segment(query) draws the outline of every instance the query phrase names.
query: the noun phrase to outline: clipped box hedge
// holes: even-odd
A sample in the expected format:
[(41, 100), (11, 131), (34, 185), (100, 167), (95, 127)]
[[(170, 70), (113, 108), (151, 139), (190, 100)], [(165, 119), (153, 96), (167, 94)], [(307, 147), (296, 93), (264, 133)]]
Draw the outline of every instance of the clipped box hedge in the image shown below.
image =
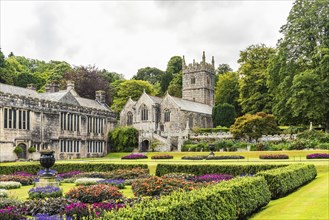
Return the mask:
[(134, 219), (151, 220), (155, 219), (160, 220), (182, 220), (219, 219), (244, 219), (265, 205), (270, 201), (271, 194), (264, 178), (262, 177), (245, 177), (241, 178), (238, 178), (218, 184), (195, 190), (188, 192), (179, 191), (167, 196), (157, 199), (143, 201), (140, 203), (133, 206), (118, 210), (117, 212), (110, 212), (105, 214), (104, 219)]
[(280, 198), (288, 194), (296, 189), (301, 186), (311, 181), (317, 176), (317, 172), (315, 166), (312, 164), (293, 164), (288, 166), (270, 170), (258, 172), (255, 176), (263, 176), (266, 180), (272, 195), (272, 199)]
[[(59, 173), (63, 173), (72, 171), (76, 171), (78, 170), (84, 172), (88, 172), (95, 171), (104, 172), (111, 171), (119, 169), (131, 169), (137, 167), (138, 167), (146, 169), (148, 168), (147, 164), (124, 164), (102, 163), (56, 163), (51, 169), (55, 170)], [(0, 174), (10, 174), (21, 171), (27, 172), (33, 174), (35, 174), (42, 169), (43, 169), (40, 164), (29, 164), (25, 165), (16, 165), (12, 166), (12, 165), (8, 166), (6, 165), (0, 166)]]
[(251, 174), (255, 174), (258, 172), (275, 168), (289, 166), (286, 164), (259, 164), (237, 165), (232, 164), (226, 165), (191, 165), (171, 164), (158, 164), (156, 168), (156, 176), (162, 176), (169, 173), (190, 173), (195, 175), (214, 174), (229, 174), (234, 176)]

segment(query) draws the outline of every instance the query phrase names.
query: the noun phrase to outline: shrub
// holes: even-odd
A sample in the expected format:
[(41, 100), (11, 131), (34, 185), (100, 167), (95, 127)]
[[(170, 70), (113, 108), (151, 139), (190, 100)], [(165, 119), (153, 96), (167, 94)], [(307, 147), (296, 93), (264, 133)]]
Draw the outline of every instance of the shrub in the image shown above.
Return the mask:
[(83, 219), (81, 218), (89, 216), (89, 210), (87, 204), (80, 202), (75, 202), (77, 203), (73, 203), (66, 206), (64, 211), (63, 213), (67, 215), (69, 217), (75, 219)]
[(175, 192), (170, 195), (163, 197), (161, 197), (157, 200), (147, 200), (135, 205), (132, 207), (126, 207), (125, 209), (121, 209), (114, 213), (111, 212), (104, 215), (104, 219), (156, 219), (160, 220), (173, 219), (181, 219), (185, 220), (198, 219), (246, 219), (246, 217), (267, 204), (270, 200), (271, 195), (265, 180), (261, 177), (246, 177), (235, 179), (203, 188), (194, 190), (190, 192)]
[(293, 191), (299, 187), (316, 178), (317, 172), (314, 165), (300, 164), (294, 164), (288, 166), (270, 170), (262, 171), (256, 174), (256, 176), (263, 176), (266, 180), (272, 195), (273, 200), (274, 199), (282, 197)]
[(0, 181), (12, 181), (21, 183), (23, 186), (28, 185), (32, 185), (34, 181), (35, 176), (29, 176), (13, 175), (4, 175), (0, 176)]
[(119, 204), (104, 202), (102, 203), (94, 203), (91, 208), (91, 213), (94, 213), (94, 217), (97, 218), (98, 218), (104, 215), (106, 211), (117, 210), (121, 208), (123, 208), (126, 206), (123, 204)]
[(121, 157), (121, 159), (147, 159), (148, 157), (146, 155), (142, 154), (131, 154)]
[[(103, 163), (56, 163), (52, 168), (58, 172), (59, 173), (63, 173), (78, 170), (82, 172), (91, 172), (95, 170), (99, 171), (100, 172), (108, 172), (113, 171), (119, 169), (130, 169), (138, 167), (146, 169), (149, 167), (145, 164), (125, 164)], [(39, 164), (27, 164), (25, 165), (17, 165), (13, 166), (7, 165), (2, 165), (0, 170), (0, 174), (10, 174), (23, 170), (28, 173), (35, 174), (42, 168)], [(31, 185), (32, 183), (34, 181), (31, 181)]]
[(114, 130), (108, 133), (109, 141), (110, 146), (112, 146), (111, 151), (118, 152), (130, 152), (132, 151), (134, 147), (138, 146), (138, 137), (139, 133), (137, 129), (132, 127), (116, 127)]
[(32, 188), (28, 191), (29, 197), (30, 199), (41, 198), (48, 198), (53, 197), (51, 198), (61, 197), (63, 194), (63, 190), (58, 187), (50, 186), (46, 186), (44, 187), (36, 187)]
[(150, 158), (152, 159), (173, 159), (173, 156), (171, 155), (155, 155)]
[(177, 172), (190, 173), (195, 175), (214, 174), (219, 173), (228, 174), (236, 176), (243, 174), (245, 175), (250, 174), (255, 174), (260, 171), (272, 169), (280, 167), (284, 167), (288, 164), (259, 164), (239, 165), (235, 165), (231, 164), (227, 165), (197, 165), (177, 164), (158, 164), (156, 168), (156, 176), (162, 176), (168, 173), (173, 173)]
[(21, 187), (21, 183), (20, 182), (10, 181), (0, 181), (0, 189), (16, 189)]
[(12, 206), (8, 207), (7, 207), (3, 209), (0, 209), (0, 220), (15, 220), (24, 219), (22, 214), (16, 207)]
[(0, 189), (0, 198), (4, 198), (8, 197), (7, 190), (5, 189)]
[(329, 150), (329, 143), (319, 143), (316, 147), (316, 148), (325, 150)]
[(154, 196), (167, 195), (173, 192), (178, 190), (182, 190), (186, 191), (194, 189), (196, 187), (200, 187), (201, 185), (196, 184), (192, 182), (187, 181), (183, 179), (169, 178), (163, 178), (155, 176), (145, 179), (139, 179), (135, 181), (132, 185), (132, 189), (134, 193), (135, 196)]
[(202, 160), (206, 158), (208, 156), (201, 155), (197, 155), (199, 156), (184, 156), (180, 159), (185, 160)]
[(13, 151), (16, 155), (20, 155), (19, 154), (23, 153), (23, 148), (20, 146), (16, 146), (14, 150)]
[(204, 174), (206, 175), (199, 176), (195, 176), (192, 180), (192, 181), (197, 182), (220, 182), (225, 180), (229, 180), (233, 178), (233, 176), (232, 175), (224, 174)]
[(66, 195), (67, 198), (76, 199), (82, 202), (86, 203), (90, 203), (101, 202), (110, 199), (119, 199), (123, 196), (122, 195), (117, 187), (107, 185), (103, 184), (96, 184), (98, 185), (85, 186), (81, 186), (73, 188), (69, 191)]
[(96, 182), (99, 184), (103, 184), (115, 186), (119, 188), (120, 189), (124, 189), (125, 187), (125, 180), (123, 179), (108, 179), (104, 180), (100, 180)]
[(24, 215), (34, 216), (38, 214), (42, 214), (55, 215), (59, 213), (63, 213), (67, 205), (78, 202), (77, 200), (73, 199), (69, 199), (61, 197), (57, 197), (59, 198), (48, 198), (38, 199), (28, 200), (18, 205), (20, 210), (24, 210), (22, 211)]
[(29, 149), (28, 147), (28, 152), (31, 154), (35, 152), (36, 152), (36, 148), (34, 147), (30, 147)]
[(76, 179), (74, 183), (78, 186), (78, 185), (82, 185), (86, 186), (88, 185), (92, 185), (99, 184), (97, 183), (101, 180), (105, 180), (101, 178), (78, 178), (80, 179)]
[(308, 159), (329, 159), (329, 154), (325, 154), (317, 153), (315, 154), (310, 154), (305, 157)]
[(269, 154), (267, 155), (261, 155), (260, 154), (259, 159), (289, 159), (289, 156), (284, 154)]

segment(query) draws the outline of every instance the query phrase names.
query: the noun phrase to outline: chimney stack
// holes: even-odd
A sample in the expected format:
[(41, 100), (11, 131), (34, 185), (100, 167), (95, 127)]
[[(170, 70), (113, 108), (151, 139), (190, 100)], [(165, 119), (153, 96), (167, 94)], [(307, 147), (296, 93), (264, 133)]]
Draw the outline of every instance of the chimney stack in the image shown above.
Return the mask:
[(74, 81), (67, 81), (66, 85), (67, 83), (67, 91), (72, 90), (74, 90), (75, 86), (74, 88)]
[(45, 90), (46, 88), (46, 92), (51, 93), (58, 92), (59, 90), (59, 85), (55, 83), (49, 83), (48, 85), (47, 83)]
[(98, 101), (100, 103), (105, 103), (106, 102), (105, 99), (105, 91), (101, 90), (97, 90), (99, 91), (96, 91), (96, 101)]

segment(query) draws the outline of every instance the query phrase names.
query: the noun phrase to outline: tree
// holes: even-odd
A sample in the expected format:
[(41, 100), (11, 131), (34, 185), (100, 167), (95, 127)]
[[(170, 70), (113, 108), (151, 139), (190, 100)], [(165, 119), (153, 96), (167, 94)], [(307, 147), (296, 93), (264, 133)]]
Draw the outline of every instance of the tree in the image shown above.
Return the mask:
[[(268, 83), (273, 100), (273, 112), (278, 118), (280, 123), (291, 124), (295, 125), (309, 123), (309, 121), (325, 124), (327, 131), (329, 131), (329, 31), (329, 7), (328, 2), (320, 0), (296, 0), (285, 24), (280, 31), (284, 36), (278, 43), (278, 54), (273, 58), (269, 67), (269, 78)], [(311, 86), (305, 85), (306, 81), (310, 80)]]
[(126, 102), (128, 101), (129, 97), (133, 99), (133, 100), (137, 100), (142, 94), (144, 90), (148, 95), (154, 95), (154, 88), (149, 82), (140, 80), (126, 80), (117, 85), (117, 95), (114, 99), (112, 107), (115, 111), (115, 112), (119, 113), (123, 108)]
[(132, 127), (117, 127), (112, 131), (110, 131), (108, 135), (109, 139), (110, 149), (111, 152), (131, 152), (136, 147), (138, 147), (138, 137), (139, 133), (138, 130)]
[(182, 98), (182, 71), (181, 71), (177, 74), (176, 74), (170, 83), (168, 89), (168, 93), (173, 96)]
[(230, 131), (233, 134), (234, 138), (247, 138), (251, 141), (253, 139), (257, 140), (259, 138), (263, 135), (271, 135), (276, 134), (280, 131), (277, 125), (275, 117), (273, 115), (264, 113), (265, 112), (260, 112), (253, 115), (249, 114), (244, 115), (236, 119), (234, 124), (231, 126)]
[(165, 72), (161, 70), (154, 67), (145, 67), (147, 68), (143, 68), (139, 69), (137, 73), (132, 79), (138, 80), (142, 80), (147, 81), (154, 85), (158, 82), (160, 82), (162, 77), (165, 73)]
[(102, 74), (100, 70), (93, 66), (83, 67), (85, 66), (79, 66), (81, 67), (76, 67), (71, 71), (65, 74), (65, 80), (69, 80), (74, 81), (75, 85), (75, 89), (78, 94), (82, 97), (90, 99), (95, 99), (95, 92), (98, 90), (103, 90), (105, 91), (106, 103), (109, 103), (110, 101), (109, 85), (105, 78)]
[(233, 105), (238, 116), (241, 114), (241, 109), (240, 105), (238, 101), (239, 97), (239, 77), (237, 73), (235, 72), (227, 72), (220, 75), (219, 76), (218, 80), (215, 87), (215, 105), (227, 103)]
[(270, 96), (268, 91), (268, 87), (266, 83), (268, 78), (268, 74), (267, 69), (270, 58), (275, 54), (275, 49), (267, 47), (263, 44), (258, 45), (253, 45), (249, 46), (246, 50), (240, 52), (240, 57), (238, 61), (240, 65), (238, 72), (241, 76), (240, 82), (239, 97), (239, 102), (242, 108), (242, 113), (254, 113), (262, 111), (270, 113), (272, 108), (271, 96)]
[(219, 64), (216, 70), (215, 71), (215, 75), (214, 79), (216, 83), (217, 82), (220, 75), (225, 73), (232, 72), (233, 72), (233, 69), (227, 64)]
[(182, 58), (179, 56), (173, 56), (168, 62), (166, 70), (166, 72), (161, 78), (161, 82), (160, 82), (162, 94), (164, 94), (167, 90), (171, 81), (174, 77), (175, 75), (180, 73), (181, 70), (182, 72)]
[(227, 103), (223, 103), (225, 104), (220, 104), (216, 105), (213, 109), (213, 113), (212, 114), (214, 127), (218, 126), (218, 125), (222, 126), (229, 127), (233, 124), (236, 117), (236, 112), (234, 106)]

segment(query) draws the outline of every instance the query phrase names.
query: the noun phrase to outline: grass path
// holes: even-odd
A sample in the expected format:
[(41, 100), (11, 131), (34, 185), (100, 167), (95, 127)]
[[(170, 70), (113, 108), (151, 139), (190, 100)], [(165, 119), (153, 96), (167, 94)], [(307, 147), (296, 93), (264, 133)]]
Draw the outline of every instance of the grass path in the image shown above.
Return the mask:
[(325, 167), (320, 167), (318, 175), (316, 179), (287, 196), (276, 200), (272, 200), (269, 204), (260, 211), (250, 218), (254, 220), (283, 220), (287, 219), (292, 220), (303, 220), (301, 219), (310, 220), (312, 219), (317, 220), (329, 220), (329, 177), (328, 166), (323, 166)]

